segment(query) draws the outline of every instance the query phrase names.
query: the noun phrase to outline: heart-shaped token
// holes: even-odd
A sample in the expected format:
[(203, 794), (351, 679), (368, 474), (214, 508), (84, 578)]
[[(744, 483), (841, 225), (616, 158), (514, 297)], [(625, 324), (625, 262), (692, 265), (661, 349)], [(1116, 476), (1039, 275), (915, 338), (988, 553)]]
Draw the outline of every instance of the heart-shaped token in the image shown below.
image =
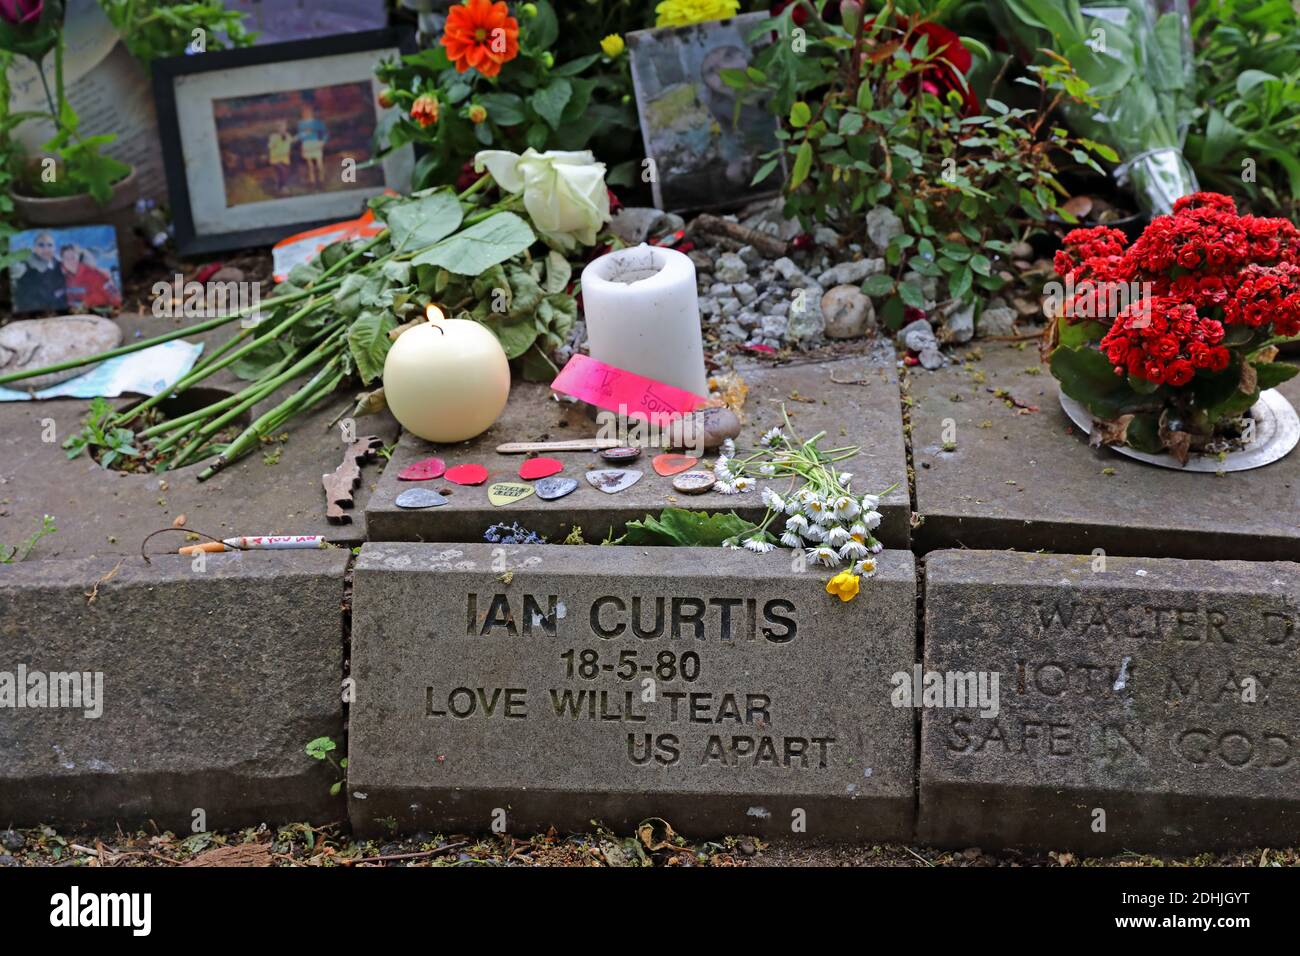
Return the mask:
[(394, 501), (397, 506), (404, 509), (420, 509), (443, 506), (448, 503), (448, 498), (428, 488), (412, 488), (398, 495)]
[(398, 475), (398, 479), (404, 481), (420, 481), (436, 479), (442, 476), (446, 470), (446, 464), (442, 459), (431, 457), (414, 463), (401, 470)]
[(552, 458), (542, 457), (528, 459), (522, 463), (519, 469), (519, 478), (526, 480), (542, 479), (556, 474), (562, 470), (564, 466), (562, 462)]
[(699, 463), (699, 458), (673, 453), (666, 453), (656, 456), (653, 460), (653, 467), (659, 476), (668, 477), (687, 471)]
[(640, 448), (628, 446), (606, 449), (601, 452), (601, 457), (607, 461), (616, 462), (627, 462), (635, 460), (640, 457), (642, 452)]
[(504, 506), (534, 495), (534, 487), (528, 484), (513, 482), (497, 482), (488, 487), (488, 499), (495, 506)]
[(475, 464), (465, 464), (456, 466), (447, 470), (444, 476), (447, 480), (457, 484), (468, 486), (479, 485), (486, 481), (489, 471), (483, 466)]
[(544, 500), (556, 500), (569, 494), (578, 487), (578, 481), (572, 478), (560, 476), (561, 477), (548, 477), (536, 482), (534, 486), (537, 496)]
[(716, 485), (716, 477), (712, 472), (704, 471), (689, 471), (677, 475), (672, 482), (674, 489), (682, 494), (695, 495), (706, 493)]
[(639, 471), (624, 469), (605, 469), (586, 472), (586, 478), (591, 485), (601, 491), (610, 494), (615, 494), (625, 490), (639, 481), (643, 473)]

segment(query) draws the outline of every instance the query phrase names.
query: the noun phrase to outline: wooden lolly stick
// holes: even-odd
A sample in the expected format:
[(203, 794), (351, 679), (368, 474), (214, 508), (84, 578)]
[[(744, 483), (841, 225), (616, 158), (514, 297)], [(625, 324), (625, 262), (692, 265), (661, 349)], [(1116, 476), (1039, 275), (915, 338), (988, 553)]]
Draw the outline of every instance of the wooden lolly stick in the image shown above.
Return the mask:
[(589, 439), (546, 442), (510, 442), (496, 446), (496, 452), (500, 454), (523, 454), (533, 452), (595, 451), (618, 447), (625, 444), (616, 438), (591, 438)]

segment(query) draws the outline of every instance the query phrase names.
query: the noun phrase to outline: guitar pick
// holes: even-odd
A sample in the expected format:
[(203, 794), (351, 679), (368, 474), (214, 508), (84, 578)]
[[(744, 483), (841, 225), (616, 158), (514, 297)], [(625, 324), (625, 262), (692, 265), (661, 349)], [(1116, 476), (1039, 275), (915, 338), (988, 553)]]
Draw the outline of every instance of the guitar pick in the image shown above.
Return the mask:
[(653, 460), (653, 467), (660, 476), (667, 477), (687, 471), (699, 463), (699, 459), (694, 457), (671, 453), (667, 453), (656, 456)]
[(488, 474), (487, 469), (483, 466), (475, 464), (465, 464), (456, 466), (446, 471), (444, 476), (448, 481), (467, 486), (479, 485), (486, 481)]
[(398, 479), (404, 481), (421, 481), (435, 479), (440, 477), (446, 472), (446, 464), (442, 459), (431, 457), (414, 463), (401, 470), (398, 475)]
[(402, 493), (396, 497), (395, 504), (399, 507), (405, 509), (421, 509), (441, 506), (448, 503), (448, 499), (439, 493), (427, 488), (413, 488)]
[(556, 474), (562, 470), (564, 466), (562, 462), (552, 458), (542, 457), (528, 459), (522, 463), (519, 469), (519, 478), (526, 480), (542, 479)]
[(605, 460), (613, 462), (627, 462), (635, 460), (639, 458), (642, 452), (639, 447), (617, 447), (603, 450), (600, 455)]
[(674, 489), (681, 493), (691, 495), (702, 494), (713, 488), (716, 483), (716, 477), (712, 472), (702, 471), (689, 471), (678, 475), (672, 481)]
[(497, 482), (488, 487), (488, 499), (495, 506), (504, 506), (531, 496), (535, 493), (532, 485), (514, 482)]
[(615, 494), (625, 490), (639, 481), (643, 473), (639, 471), (623, 469), (605, 469), (586, 472), (586, 478), (591, 485), (601, 491), (610, 494)]
[(556, 500), (569, 494), (578, 487), (578, 481), (568, 477), (547, 477), (535, 483), (534, 488), (538, 497), (544, 500)]

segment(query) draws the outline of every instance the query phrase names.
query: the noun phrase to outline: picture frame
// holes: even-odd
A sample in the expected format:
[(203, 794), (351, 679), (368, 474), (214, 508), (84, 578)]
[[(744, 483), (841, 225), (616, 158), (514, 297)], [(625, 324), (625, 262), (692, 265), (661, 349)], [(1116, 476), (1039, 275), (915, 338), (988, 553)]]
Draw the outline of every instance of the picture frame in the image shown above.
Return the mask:
[(382, 59), (415, 52), (411, 31), (390, 28), (160, 59), (153, 63), (154, 95), (177, 246), (182, 256), (199, 256), (235, 248), (270, 245), (286, 236), (360, 215), (367, 200), (388, 190), (409, 191), (415, 156), (410, 144), (374, 162), (375, 139), (393, 120), (393, 110), (380, 107), (374, 67)]
[(680, 27), (663, 27), (631, 32), (626, 37), (637, 108), (646, 155), (655, 163), (656, 174), (651, 181), (655, 208), (671, 211), (723, 208), (777, 195), (782, 180), (774, 175), (755, 187), (750, 181), (763, 162), (760, 155), (777, 149), (777, 122), (763, 101), (746, 102), (736, 111), (735, 91), (722, 82), (719, 70), (749, 66), (755, 49), (750, 37), (770, 15), (760, 12)]

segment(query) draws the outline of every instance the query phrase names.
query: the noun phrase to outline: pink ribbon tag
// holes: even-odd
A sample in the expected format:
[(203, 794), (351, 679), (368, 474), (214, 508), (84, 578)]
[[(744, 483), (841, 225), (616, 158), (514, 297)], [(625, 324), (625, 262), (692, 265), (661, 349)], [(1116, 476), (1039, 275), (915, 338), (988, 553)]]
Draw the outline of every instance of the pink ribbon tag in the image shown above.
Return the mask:
[(688, 391), (608, 365), (581, 354), (575, 354), (552, 383), (551, 389), (603, 409), (624, 414), (629, 418), (638, 417), (657, 424), (665, 424), (699, 407), (706, 399)]

